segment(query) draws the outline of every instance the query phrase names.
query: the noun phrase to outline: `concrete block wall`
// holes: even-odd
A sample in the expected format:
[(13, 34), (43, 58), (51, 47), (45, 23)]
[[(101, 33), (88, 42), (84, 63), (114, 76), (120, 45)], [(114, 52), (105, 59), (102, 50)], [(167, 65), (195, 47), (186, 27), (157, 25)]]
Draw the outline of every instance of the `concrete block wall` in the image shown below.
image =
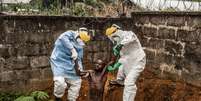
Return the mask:
[(200, 18), (201, 13), (191, 12), (136, 12), (132, 14), (132, 18), (134, 22), (133, 25), (135, 26), (134, 31), (139, 35), (141, 40), (147, 54), (147, 68), (156, 75), (161, 78), (166, 79), (170, 79), (176, 81), (184, 81), (195, 86), (201, 87), (201, 45), (201, 16)]

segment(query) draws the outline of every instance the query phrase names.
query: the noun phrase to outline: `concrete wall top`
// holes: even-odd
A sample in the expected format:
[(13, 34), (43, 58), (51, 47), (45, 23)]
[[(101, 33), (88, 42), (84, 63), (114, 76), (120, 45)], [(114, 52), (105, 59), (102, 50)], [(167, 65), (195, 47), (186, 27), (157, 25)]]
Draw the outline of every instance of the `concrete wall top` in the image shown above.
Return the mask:
[(109, 17), (84, 17), (70, 16), (66, 15), (62, 16), (53, 16), (39, 15), (0, 15), (0, 18), (13, 19), (31, 19), (35, 18), (33, 19), (37, 18), (41, 18), (39, 19), (43, 18), (47, 19), (45, 18), (52, 19), (59, 19), (57, 18), (62, 19), (77, 20), (89, 19), (92, 20), (120, 20), (131, 19), (128, 17), (119, 18)]
[(168, 12), (154, 11), (148, 11), (144, 12), (132, 12), (131, 15), (133, 16), (146, 15), (151, 15), (149, 16), (154, 15), (163, 15), (168, 16), (166, 15), (179, 16), (201, 16), (201, 12)]

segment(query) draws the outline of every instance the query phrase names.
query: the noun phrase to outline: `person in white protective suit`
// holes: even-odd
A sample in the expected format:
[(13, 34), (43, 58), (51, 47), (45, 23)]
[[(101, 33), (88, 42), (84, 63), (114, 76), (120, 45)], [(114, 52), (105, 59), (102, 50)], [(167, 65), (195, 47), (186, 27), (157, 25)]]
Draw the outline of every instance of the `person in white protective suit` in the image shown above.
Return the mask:
[(57, 39), (54, 45), (54, 49), (53, 50), (50, 58), (51, 68), (53, 73), (54, 87), (54, 94), (56, 98), (55, 100), (57, 101), (61, 101), (61, 99), (65, 92), (65, 90), (68, 86), (68, 95), (67, 97), (68, 101), (76, 101), (76, 100), (79, 95), (79, 93), (81, 85), (81, 80), (80, 76), (82, 76), (77, 73), (75, 66), (75, 62), (79, 66), (78, 70), (81, 71), (83, 70), (82, 62), (83, 54), (83, 50), (84, 42), (86, 42), (90, 40), (90, 37), (86, 28), (81, 28), (77, 31), (67, 31), (61, 34)]
[(120, 57), (118, 61), (118, 62), (122, 64), (119, 68), (118, 71), (116, 80), (112, 80), (111, 79), (110, 84), (115, 84), (124, 85), (123, 97), (123, 101), (134, 101), (134, 99), (136, 94), (137, 88), (135, 83), (137, 79), (140, 74), (144, 69), (146, 62), (146, 56), (144, 51), (141, 45), (139, 40), (135, 34), (131, 31), (125, 31), (121, 30), (119, 26), (114, 24), (109, 28), (107, 28), (106, 33), (106, 34), (111, 41), (112, 41), (114, 45), (118, 45), (121, 47), (120, 52)]

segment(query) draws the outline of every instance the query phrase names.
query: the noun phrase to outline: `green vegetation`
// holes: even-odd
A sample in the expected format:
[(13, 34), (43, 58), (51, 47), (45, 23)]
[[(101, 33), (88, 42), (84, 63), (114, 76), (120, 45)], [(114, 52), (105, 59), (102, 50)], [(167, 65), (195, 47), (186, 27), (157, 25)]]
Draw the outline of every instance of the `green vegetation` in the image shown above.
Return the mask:
[(23, 95), (17, 98), (15, 101), (48, 101), (49, 100), (49, 96), (46, 92), (40, 91), (35, 91), (33, 92), (29, 95), (25, 96)]
[(41, 91), (35, 91), (29, 94), (15, 93), (0, 93), (0, 101), (53, 101), (49, 99), (49, 95), (45, 92)]
[(175, 12), (180, 10), (176, 8), (173, 8), (169, 7), (171, 8), (166, 8), (159, 11), (168, 12)]
[(191, 0), (197, 2), (201, 2), (201, 0)]
[(60, 0), (49, 0), (48, 3), (46, 3), (44, 4), (43, 0), (31, 0), (29, 4), (25, 4), (21, 3), (17, 4), (12, 4), (4, 5), (3, 7), (3, 11), (6, 12), (23, 15), (29, 14), (30, 15), (64, 15), (81, 16), (94, 16), (93, 12), (91, 11), (96, 11), (93, 9), (97, 9), (95, 10), (98, 11), (102, 10), (104, 6), (102, 1), (92, 0), (84, 0), (80, 2), (74, 2), (73, 4), (69, 4), (65, 6), (62, 6)]
[(22, 95), (21, 93), (0, 93), (0, 101), (14, 101), (14, 100)]

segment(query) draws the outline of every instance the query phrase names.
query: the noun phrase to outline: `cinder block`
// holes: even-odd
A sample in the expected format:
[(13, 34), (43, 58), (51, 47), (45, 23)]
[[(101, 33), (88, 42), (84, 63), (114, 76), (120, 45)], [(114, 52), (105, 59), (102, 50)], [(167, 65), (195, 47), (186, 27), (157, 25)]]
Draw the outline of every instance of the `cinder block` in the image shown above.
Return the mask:
[(157, 29), (152, 27), (142, 27), (142, 29), (141, 29), (143, 33), (144, 36), (153, 37), (157, 37), (158, 36), (157, 33)]
[(37, 68), (50, 66), (49, 59), (49, 57), (45, 56), (41, 56), (37, 57), (31, 57), (30, 60), (30, 66), (33, 68)]
[(17, 50), (17, 55), (20, 56), (35, 56), (40, 55), (40, 48), (39, 44), (33, 44), (23, 43), (25, 44), (20, 44), (16, 46)]
[(42, 69), (42, 77), (45, 79), (52, 79), (53, 78), (53, 74), (51, 68), (49, 67)]
[(6, 58), (10, 57), (9, 50), (8, 52), (9, 49), (10, 48), (2, 44), (0, 44), (0, 57)]
[(163, 28), (159, 28), (158, 34), (158, 38), (163, 39), (176, 39), (175, 30), (173, 29)]
[(19, 56), (17, 57), (11, 57), (5, 60), (5, 65), (4, 65), (7, 69), (11, 70), (9, 69), (14, 70), (19, 70), (28, 68), (30, 66), (29, 63), (29, 58), (25, 56)]
[(165, 25), (166, 21), (166, 16), (160, 15), (156, 15), (154, 16), (149, 16), (149, 19), (151, 20), (149, 20), (151, 24), (158, 25)]
[(179, 43), (175, 41), (166, 40), (165, 43), (165, 51), (166, 51), (173, 55), (181, 55), (183, 50), (185, 47), (182, 43)]
[(201, 37), (200, 36), (200, 31), (199, 30), (195, 31), (180, 30), (179, 30), (177, 32), (177, 40), (185, 42), (193, 42), (200, 41)]
[(3, 82), (11, 81), (16, 80), (16, 73), (15, 75), (14, 71), (3, 71), (5, 72), (1, 72), (0, 75), (0, 81)]
[(185, 26), (185, 17), (183, 16), (169, 16), (165, 19), (167, 19), (167, 25), (170, 26), (177, 26), (178, 27)]

